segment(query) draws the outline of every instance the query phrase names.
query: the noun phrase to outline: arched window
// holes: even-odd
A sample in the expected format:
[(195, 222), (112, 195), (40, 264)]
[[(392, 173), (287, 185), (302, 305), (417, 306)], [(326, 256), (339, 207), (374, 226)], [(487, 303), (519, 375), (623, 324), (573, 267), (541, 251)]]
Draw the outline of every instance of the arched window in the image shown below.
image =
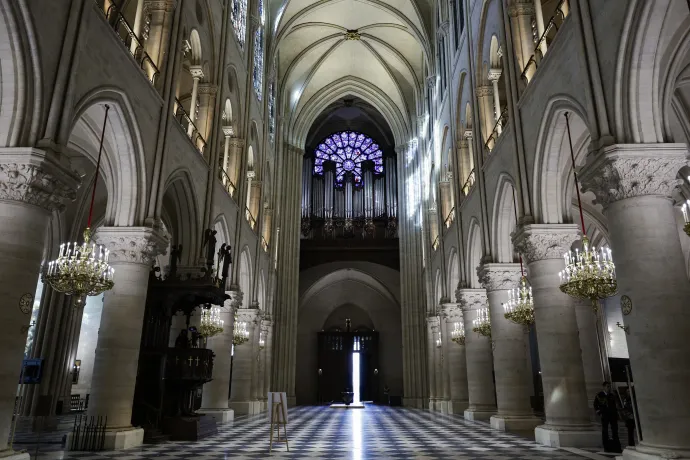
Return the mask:
[(258, 100), (262, 100), (262, 91), (264, 67), (264, 52), (263, 48), (264, 44), (264, 15), (263, 0), (259, 0), (258, 5), (258, 14), (260, 19), (260, 23), (255, 33), (254, 42), (254, 58), (253, 81), (254, 87)]
[(275, 140), (276, 117), (275, 110), (275, 76), (274, 79), (270, 82), (269, 86), (268, 95), (268, 113), (269, 135), (269, 141), (272, 145)]
[(241, 49), (244, 48), (246, 32), (247, 1), (248, 0), (232, 0), (231, 17), (233, 27)]
[(362, 186), (362, 163), (366, 161), (373, 161), (373, 169), (375, 174), (382, 174), (384, 169), (383, 164), (383, 154), (376, 143), (371, 138), (360, 133), (349, 131), (345, 131), (333, 134), (322, 141), (318, 146), (315, 152), (314, 169), (314, 174), (323, 175), (325, 162), (335, 162), (335, 183), (336, 187), (342, 187), (346, 177), (352, 176), (356, 186)]

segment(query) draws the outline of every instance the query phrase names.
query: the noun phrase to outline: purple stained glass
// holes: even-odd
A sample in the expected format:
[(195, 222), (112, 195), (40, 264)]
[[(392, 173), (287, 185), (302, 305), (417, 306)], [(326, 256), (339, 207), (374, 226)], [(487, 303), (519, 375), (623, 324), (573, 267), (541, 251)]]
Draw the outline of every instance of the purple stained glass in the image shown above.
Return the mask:
[(372, 139), (361, 133), (347, 131), (331, 134), (319, 144), (315, 153), (316, 159), (314, 169), (314, 174), (322, 175), (324, 171), (324, 165), (327, 160), (336, 164), (335, 185), (341, 187), (348, 174), (352, 175), (356, 186), (362, 186), (362, 162), (369, 160), (374, 163), (374, 174), (383, 174), (383, 155), (378, 145)]

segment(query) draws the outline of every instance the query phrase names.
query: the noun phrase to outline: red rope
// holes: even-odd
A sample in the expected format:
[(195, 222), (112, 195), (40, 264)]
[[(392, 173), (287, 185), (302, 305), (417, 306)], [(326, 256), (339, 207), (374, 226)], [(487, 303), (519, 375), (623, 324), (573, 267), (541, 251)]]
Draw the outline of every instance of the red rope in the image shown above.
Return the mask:
[(578, 202), (583, 237), (586, 237), (585, 225), (584, 220), (583, 211), (582, 207), (578, 181), (577, 177), (575, 161), (570, 130), (568, 113), (566, 111), (565, 115), (567, 131), (569, 143), (573, 172)]
[(91, 227), (95, 197), (97, 186), (97, 180), (100, 168), (103, 146), (104, 136), (107, 120), (109, 108), (109, 105), (105, 104), (105, 114), (101, 136), (100, 141), (97, 163), (94, 175), (92, 193), (87, 225), (87, 229)]

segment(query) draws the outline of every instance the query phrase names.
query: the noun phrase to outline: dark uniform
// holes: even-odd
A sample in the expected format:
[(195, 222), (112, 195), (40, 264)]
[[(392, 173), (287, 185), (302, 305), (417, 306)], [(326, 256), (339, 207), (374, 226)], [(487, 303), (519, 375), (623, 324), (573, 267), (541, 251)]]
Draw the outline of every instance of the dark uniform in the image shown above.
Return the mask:
[[(602, 429), (602, 440), (605, 452), (615, 452), (620, 453), (622, 451), (618, 434), (618, 417), (617, 398), (614, 393), (601, 391), (596, 396), (594, 400), (594, 408), (597, 414), (601, 417)], [(612, 433), (612, 439), (609, 438), (608, 429), (610, 425)]]

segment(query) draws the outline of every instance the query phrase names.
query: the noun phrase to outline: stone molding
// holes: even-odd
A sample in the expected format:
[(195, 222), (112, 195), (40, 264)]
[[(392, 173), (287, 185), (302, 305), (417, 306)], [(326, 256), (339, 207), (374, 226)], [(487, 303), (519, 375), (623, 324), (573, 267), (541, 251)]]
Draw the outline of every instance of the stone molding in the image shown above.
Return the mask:
[(489, 81), (493, 82), (495, 81), (497, 82), (500, 78), (502, 74), (502, 69), (496, 68), (491, 68), (488, 73), (488, 77)]
[(244, 147), (245, 143), (244, 139), (233, 137), (231, 137), (228, 141), (228, 143), (229, 147), (240, 148)]
[(433, 330), (431, 331), (437, 332), (440, 324), (440, 317), (436, 315), (432, 315), (427, 317), (427, 325)]
[(486, 291), (485, 289), (467, 289), (461, 288), (456, 290), (456, 295), (457, 301), (463, 311), (477, 310), (483, 308), (488, 308), (488, 303)]
[(493, 86), (491, 85), (484, 85), (480, 86), (476, 86), (476, 93), (477, 97), (481, 97), (492, 96), (493, 94)]
[(177, 0), (147, 0), (144, 5), (144, 13), (159, 12), (173, 12), (177, 5)]
[(231, 308), (235, 310), (239, 309), (242, 303), (244, 294), (239, 290), (235, 290), (225, 291), (231, 298), (225, 302), (229, 302)]
[(452, 322), (459, 322), (463, 321), (463, 316), (462, 309), (459, 304), (455, 303), (447, 303), (441, 305), (440, 315), (444, 320)]
[(207, 94), (214, 96), (218, 93), (218, 89), (217, 85), (216, 85), (209, 83), (198, 84), (198, 95)]
[(513, 235), (513, 242), (518, 252), (522, 254), (527, 263), (549, 259), (562, 259), (564, 254), (570, 249), (573, 242), (578, 239), (580, 232), (578, 225), (574, 224), (529, 224), (521, 226)]
[(228, 141), (233, 136), (234, 132), (234, 130), (232, 126), (223, 126), (222, 128), (224, 136), (224, 137), (228, 138)]
[(100, 227), (95, 231), (94, 239), (97, 243), (102, 244), (110, 251), (110, 263), (127, 263), (148, 265), (152, 265), (156, 256), (165, 253), (168, 241), (167, 237), (163, 235), (160, 230), (147, 227)]
[(67, 201), (73, 201), (76, 197), (76, 191), (81, 184), (81, 180), (76, 172), (71, 170), (66, 166), (58, 162), (54, 155), (42, 150), (33, 148), (1, 148), (0, 153), (0, 200), (22, 202), (40, 207), (50, 212), (54, 210), (62, 211)]
[(477, 273), (482, 286), (489, 292), (501, 290), (507, 290), (516, 288), (519, 284), (521, 276), (520, 265), (515, 263), (485, 263), (477, 267)]
[(599, 153), (590, 156), (579, 176), (582, 190), (593, 192), (596, 197), (595, 204), (602, 204), (605, 208), (614, 202), (629, 198), (650, 195), (672, 197), (674, 189), (682, 183), (682, 179), (677, 178), (678, 171), (688, 163), (688, 151), (685, 144), (619, 144), (603, 148)]
[(509, 16), (513, 17), (527, 15), (535, 15), (535, 10), (533, 0), (513, 0), (508, 7), (508, 12)]
[[(473, 138), (473, 131), (470, 129), (466, 129), (463, 134), (466, 141)], [(468, 146), (469, 148), (469, 143)]]
[(202, 66), (198, 65), (191, 65), (189, 69), (190, 73), (193, 78), (197, 78), (200, 79), (204, 78), (204, 74), (203, 71)]
[(426, 80), (427, 86), (432, 89), (434, 89), (437, 83), (437, 76), (435, 75), (431, 75), (426, 78)]
[(450, 29), (450, 22), (447, 20), (441, 23), (440, 23), (437, 29), (437, 39), (440, 40), (447, 35)]
[(256, 324), (260, 321), (261, 317), (260, 313), (260, 309), (256, 308), (239, 308), (236, 312), (237, 321), (241, 321), (245, 322), (249, 324)]

